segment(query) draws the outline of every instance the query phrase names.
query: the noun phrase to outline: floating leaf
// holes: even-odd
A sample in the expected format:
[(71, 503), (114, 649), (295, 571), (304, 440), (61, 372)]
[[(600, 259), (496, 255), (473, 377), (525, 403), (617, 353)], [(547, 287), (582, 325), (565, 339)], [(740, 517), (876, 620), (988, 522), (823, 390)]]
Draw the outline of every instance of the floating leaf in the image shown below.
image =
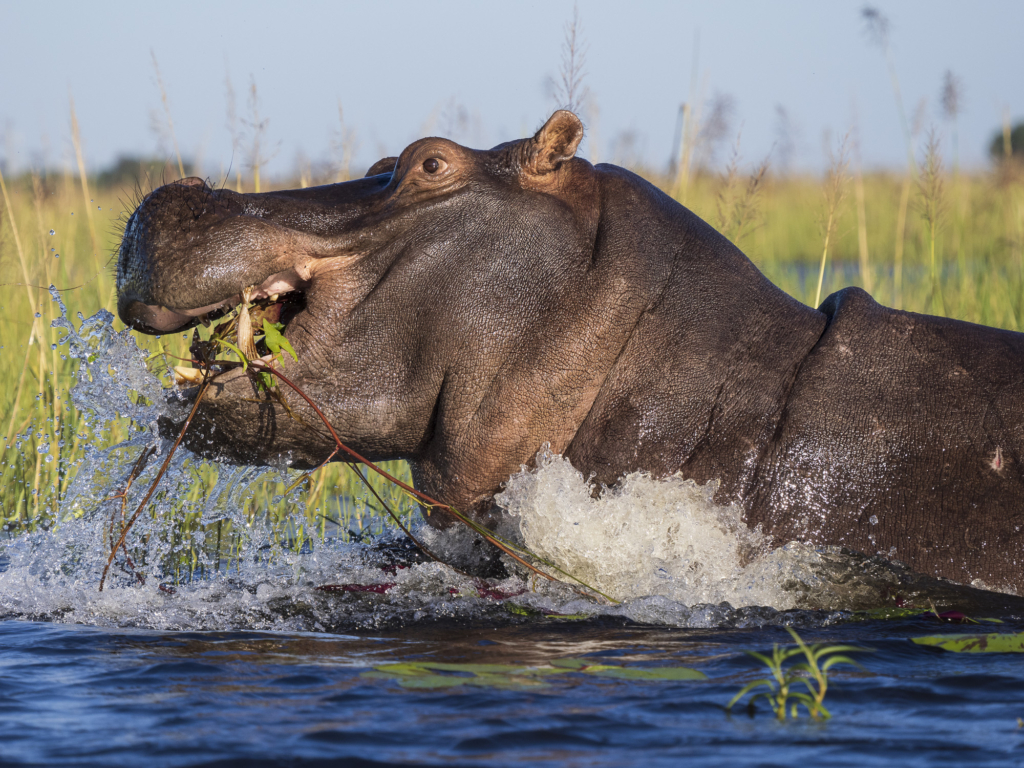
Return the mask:
[(629, 668), (606, 665), (591, 665), (578, 670), (584, 673), (601, 677), (636, 680), (706, 680), (707, 676), (700, 671), (684, 667)]
[(451, 663), (424, 663), (423, 667), (434, 671), (459, 672), (473, 674), (530, 674), (531, 667), (497, 664)]
[(400, 663), (380, 666), (373, 671), (363, 672), (362, 677), (374, 679), (389, 679), (397, 681), (403, 687), (421, 689), (446, 688), (465, 685), (486, 687), (517, 689), (542, 687), (546, 685), (539, 677), (548, 674), (556, 674), (564, 671), (551, 668), (536, 668), (495, 664)]
[(930, 646), (953, 652), (964, 653), (1024, 653), (1024, 632), (1014, 634), (949, 634), (911, 638), (915, 644)]
[[(420, 675), (429, 674), (427, 668), (420, 664), (414, 663), (397, 663), (379, 666), (374, 669), (378, 672), (389, 676), (402, 675)], [(373, 673), (365, 673), (369, 675)]]
[(398, 681), (401, 686), (407, 688), (424, 688), (433, 689), (454, 687), (464, 685), (471, 681), (467, 679), (449, 675), (431, 674), (427, 674), (422, 676), (414, 676), (401, 679)]
[(366, 678), (392, 680), (407, 688), (447, 688), (464, 685), (517, 689), (541, 687), (547, 685), (542, 678), (579, 672), (599, 677), (639, 680), (706, 680), (706, 674), (684, 667), (627, 668), (611, 665), (593, 664), (584, 659), (565, 658), (552, 661), (549, 665), (535, 667), (499, 664), (411, 662), (382, 665), (361, 675)]
[(576, 658), (562, 658), (550, 661), (551, 666), (558, 668), (569, 669), (575, 670), (587, 666), (590, 662), (584, 659)]

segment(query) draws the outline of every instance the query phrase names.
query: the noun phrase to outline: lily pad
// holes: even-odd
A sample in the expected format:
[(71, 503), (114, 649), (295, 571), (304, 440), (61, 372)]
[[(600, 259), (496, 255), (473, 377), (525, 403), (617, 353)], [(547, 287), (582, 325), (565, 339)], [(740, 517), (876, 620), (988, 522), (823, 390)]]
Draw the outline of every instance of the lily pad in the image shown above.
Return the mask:
[(1008, 634), (975, 634), (947, 634), (912, 638), (913, 642), (917, 644), (935, 647), (952, 652), (965, 653), (1024, 653), (1024, 633)]

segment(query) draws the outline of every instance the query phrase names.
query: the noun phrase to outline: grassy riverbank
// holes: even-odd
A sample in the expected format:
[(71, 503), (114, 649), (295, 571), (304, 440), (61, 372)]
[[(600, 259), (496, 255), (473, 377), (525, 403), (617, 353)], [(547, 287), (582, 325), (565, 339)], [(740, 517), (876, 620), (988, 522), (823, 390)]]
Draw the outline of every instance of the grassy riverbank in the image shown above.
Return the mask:
[[(881, 303), (918, 312), (929, 312), (1015, 330), (1024, 330), (1024, 177), (1009, 170), (955, 176), (930, 167), (926, 157), (915, 177), (877, 173), (860, 178), (836, 168), (830, 179), (733, 173), (694, 176), (686, 186), (661, 182), (674, 195), (733, 239), (776, 284), (808, 305), (845, 285), (865, 286)], [(0, 431), (4, 440), (0, 480), (0, 517), (7, 535), (54, 524), (60, 499), (86, 457), (87, 446), (117, 443), (129, 434), (130, 426), (121, 419), (99, 436), (87, 430), (67, 395), (77, 363), (64, 358), (59, 331), (51, 326), (61, 313), (46, 288), (56, 285), (75, 324), (104, 308), (114, 313), (113, 257), (126, 209), (132, 206), (133, 190), (97, 188), (94, 180), (68, 174), (6, 178), (0, 206), (0, 263), (5, 282), (0, 288), (0, 316), (4, 327), (0, 348)], [(345, 535), (371, 523), (357, 512), (363, 506), (338, 500), (363, 498), (365, 493), (347, 467), (333, 464), (300, 488), (307, 498), (304, 526)], [(154, 355), (149, 364), (156, 373), (165, 372), (172, 357), (188, 354), (183, 335), (138, 338), (139, 345)], [(251, 515), (269, 513), (283, 520), (290, 513), (278, 487), (267, 486), (252, 504)], [(374, 480), (381, 494), (409, 514), (409, 502)], [(207, 473), (193, 490), (197, 498), (210, 489), (215, 478)], [(187, 515), (177, 523), (188, 531), (200, 523)], [(293, 525), (287, 536), (302, 538)]]

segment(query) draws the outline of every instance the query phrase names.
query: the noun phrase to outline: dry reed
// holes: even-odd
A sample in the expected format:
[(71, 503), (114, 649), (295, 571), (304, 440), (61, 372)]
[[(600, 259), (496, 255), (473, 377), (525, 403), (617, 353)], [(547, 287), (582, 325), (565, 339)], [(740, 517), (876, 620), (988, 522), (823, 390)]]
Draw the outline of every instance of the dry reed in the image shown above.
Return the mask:
[(821, 258), (816, 292), (813, 306), (818, 307), (820, 303), (827, 259), (829, 251), (830, 241), (834, 238), (839, 209), (846, 193), (846, 185), (849, 160), (849, 133), (841, 141), (837, 152), (829, 151), (829, 166), (824, 187), (825, 209), (822, 226), (824, 243)]

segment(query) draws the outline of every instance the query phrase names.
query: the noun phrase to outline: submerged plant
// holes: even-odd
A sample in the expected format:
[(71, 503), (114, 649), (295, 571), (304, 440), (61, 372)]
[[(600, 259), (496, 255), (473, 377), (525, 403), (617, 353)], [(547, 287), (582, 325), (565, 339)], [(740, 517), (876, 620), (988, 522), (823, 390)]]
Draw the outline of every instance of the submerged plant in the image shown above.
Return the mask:
[[(747, 706), (752, 712), (755, 701), (764, 697), (780, 721), (787, 719), (787, 714), (795, 719), (800, 705), (805, 707), (810, 717), (816, 720), (826, 720), (832, 716), (823, 704), (828, 688), (828, 669), (842, 663), (861, 666), (844, 654), (852, 652), (865, 652), (869, 649), (848, 645), (807, 645), (791, 627), (786, 628), (797, 644), (797, 648), (780, 648), (778, 644), (774, 645), (771, 657), (750, 650), (746, 653), (762, 662), (771, 673), (772, 677), (759, 679), (746, 685), (735, 695), (725, 709), (730, 710), (743, 696), (761, 687), (769, 690), (757, 692), (748, 701)], [(785, 666), (786, 661), (802, 654), (806, 661)], [(806, 692), (792, 690), (796, 685), (804, 685)]]

